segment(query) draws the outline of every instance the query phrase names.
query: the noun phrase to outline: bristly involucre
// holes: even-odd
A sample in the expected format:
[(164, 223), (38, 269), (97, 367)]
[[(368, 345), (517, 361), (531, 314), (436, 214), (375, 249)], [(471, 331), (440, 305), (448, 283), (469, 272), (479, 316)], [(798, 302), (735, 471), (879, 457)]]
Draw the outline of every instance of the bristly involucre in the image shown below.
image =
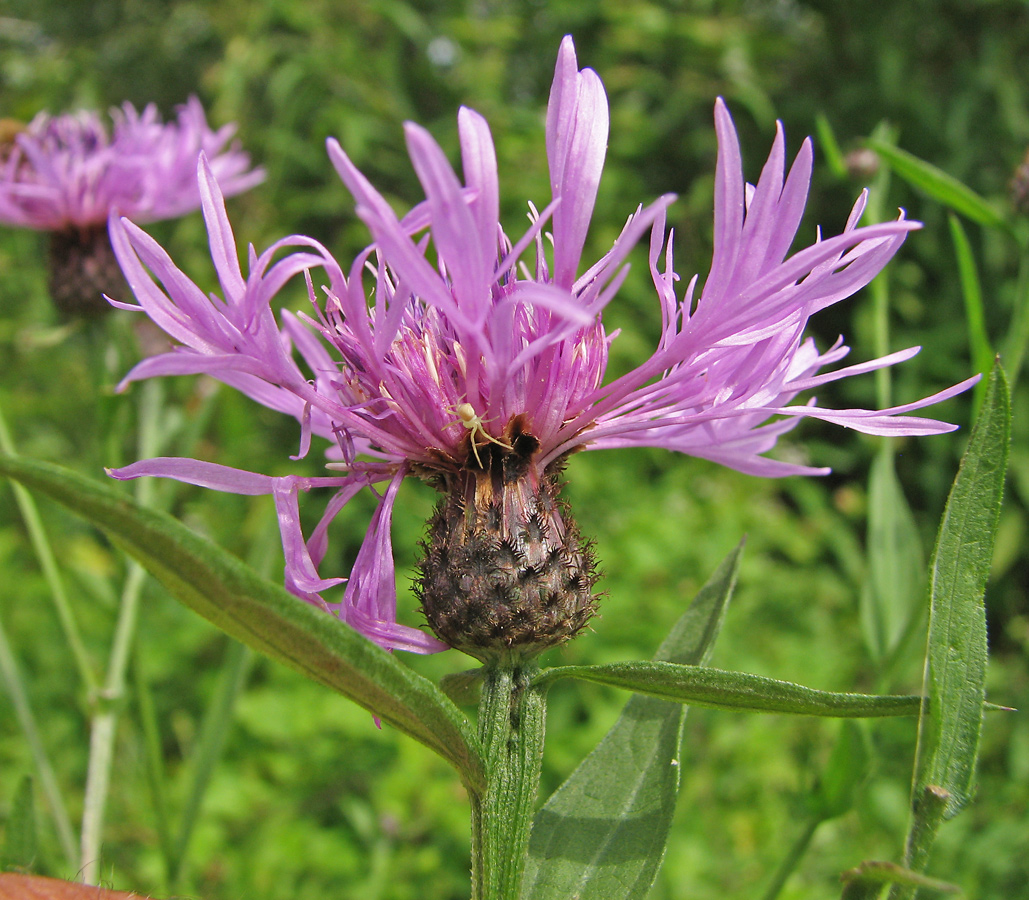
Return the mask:
[(534, 436), (524, 430), (520, 417), (506, 427), (503, 443), (490, 443), (468, 458), (464, 469), (436, 477), (436, 485), (443, 495), (429, 521), (415, 591), (431, 629), (445, 643), (483, 660), (529, 658), (580, 633), (597, 609), (593, 588), (598, 578), (591, 547), (582, 538), (567, 506), (558, 499), (560, 461), (540, 472), (536, 460), (541, 446)]

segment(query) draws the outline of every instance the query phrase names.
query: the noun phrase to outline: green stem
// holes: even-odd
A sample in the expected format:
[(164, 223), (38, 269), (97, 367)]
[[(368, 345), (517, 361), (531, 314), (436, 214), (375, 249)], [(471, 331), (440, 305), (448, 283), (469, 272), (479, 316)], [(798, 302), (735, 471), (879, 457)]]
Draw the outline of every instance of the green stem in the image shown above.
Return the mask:
[(109, 787), (117, 718), (125, 691), (125, 671), (134, 640), (140, 597), (146, 574), (138, 563), (131, 563), (123, 590), (107, 676), (100, 698), (100, 704), (91, 721), (90, 751), (84, 802), (81, 841), (81, 878), (84, 884), (98, 884), (100, 872), (100, 850), (104, 814)]
[[(134, 644), (141, 592), (146, 578), (146, 572), (137, 562), (131, 562), (127, 569), (106, 677), (97, 708), (91, 720), (90, 750), (84, 801), (81, 841), (81, 880), (86, 884), (97, 884), (100, 873), (100, 851), (104, 816), (109, 787), (117, 720), (126, 687), (126, 671)], [(163, 393), (159, 384), (151, 381), (146, 383), (140, 393), (139, 418), (139, 456), (144, 458), (155, 455), (162, 441), (161, 426)], [(152, 487), (146, 478), (136, 485), (137, 501), (145, 505), (152, 499)]]
[[(912, 812), (912, 825), (907, 840), (904, 859), (905, 867), (917, 874), (923, 873), (926, 869), (938, 829), (942, 822), (949, 798), (948, 792), (936, 785), (927, 785), (914, 800)], [(892, 886), (888, 900), (913, 900), (918, 889), (917, 883), (897, 882)]]
[(487, 786), (484, 796), (472, 798), (473, 896), (476, 900), (518, 900), (540, 776), (545, 727), (545, 688), (530, 685), (539, 668), (535, 662), (524, 662), (519, 665), (491, 665), (486, 670), (479, 710), (479, 736), (486, 762)]
[(776, 872), (771, 883), (763, 896), (763, 900), (775, 900), (778, 896), (789, 877), (793, 872), (806, 852), (815, 832), (822, 821), (822, 817), (813, 817), (807, 824), (804, 830), (798, 837), (783, 860)]

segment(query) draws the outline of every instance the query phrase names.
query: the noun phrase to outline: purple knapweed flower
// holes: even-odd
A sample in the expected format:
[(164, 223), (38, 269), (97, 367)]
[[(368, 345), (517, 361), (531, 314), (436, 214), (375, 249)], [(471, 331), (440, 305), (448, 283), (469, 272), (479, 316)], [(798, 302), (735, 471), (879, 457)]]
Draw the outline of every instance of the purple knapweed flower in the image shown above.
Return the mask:
[[(225, 299), (203, 294), (152, 239), (128, 220), (112, 221), (113, 246), (139, 303), (140, 308), (182, 345), (135, 366), (125, 382), (160, 375), (207, 373), (300, 422), (300, 456), (316, 435), (330, 441), (331, 475), (270, 477), (192, 459), (151, 459), (111, 472), (116, 477), (162, 476), (234, 493), (274, 495), (282, 530), (288, 588), (337, 615), (383, 647), (426, 652), (453, 645), (483, 659), (533, 654), (580, 631), (592, 612), (593, 562), (566, 508), (558, 501), (559, 469), (573, 451), (636, 446), (661, 446), (759, 475), (821, 474), (827, 471), (770, 459), (763, 455), (802, 417), (819, 418), (870, 434), (919, 435), (951, 431), (953, 425), (900, 414), (936, 403), (969, 387), (974, 378), (920, 401), (885, 410), (832, 410), (794, 400), (802, 391), (909, 359), (918, 347), (819, 375), (849, 351), (840, 341), (823, 353), (803, 334), (810, 315), (866, 286), (918, 224), (904, 220), (858, 228), (866, 198), (859, 198), (843, 231), (786, 258), (803, 214), (812, 167), (812, 144), (805, 142), (787, 175), (781, 127), (756, 187), (744, 183), (736, 131), (722, 101), (715, 108), (718, 155), (715, 201), (715, 247), (711, 270), (696, 300), (696, 277), (678, 297), (665, 218), (669, 195), (633, 212), (609, 253), (583, 271), (580, 261), (605, 156), (609, 107), (596, 73), (578, 69), (571, 38), (561, 44), (547, 115), (546, 140), (553, 200), (515, 243), (500, 228), (496, 156), (486, 120), (468, 108), (458, 114), (463, 183), (424, 128), (406, 125), (407, 148), (427, 199), (400, 219), (333, 140), (328, 152), (375, 240), (345, 271), (317, 241), (294, 235), (249, 258), (249, 276), (243, 276), (215, 177), (204, 162), (199, 177), (212, 254)], [(649, 265), (664, 325), (651, 359), (614, 381), (604, 382), (609, 343), (600, 315), (625, 278), (627, 253), (650, 231)], [(436, 638), (398, 623), (390, 522), (400, 483), (409, 475), (426, 479), (444, 494), (428, 526), (417, 593)], [(377, 484), (386, 486), (340, 599), (328, 593), (345, 579), (320, 575), (330, 521), (355, 494)], [(287, 280), (319, 266), (329, 282), (322, 302), (306, 274), (312, 314), (284, 312), (277, 323), (268, 303)], [(307, 538), (299, 526), (297, 491), (323, 486), (336, 489), (323, 518)], [(548, 262), (543, 230), (549, 224), (552, 253)]]
[(239, 194), (263, 180), (264, 171), (251, 168), (249, 156), (232, 139), (236, 126), (209, 129), (201, 102), (194, 97), (178, 109), (176, 120), (163, 123), (154, 104), (139, 113), (129, 102), (112, 110), (113, 129), (109, 130), (98, 112), (84, 111), (56, 116), (40, 113), (24, 129), (12, 130), (0, 150), (0, 223), (50, 232), (51, 292), (61, 309), (103, 311), (109, 309), (101, 294), (120, 282), (120, 270), (111, 255), (107, 232), (108, 220), (114, 211), (143, 223), (180, 216), (201, 206), (196, 176), (198, 154), (205, 153), (224, 194)]

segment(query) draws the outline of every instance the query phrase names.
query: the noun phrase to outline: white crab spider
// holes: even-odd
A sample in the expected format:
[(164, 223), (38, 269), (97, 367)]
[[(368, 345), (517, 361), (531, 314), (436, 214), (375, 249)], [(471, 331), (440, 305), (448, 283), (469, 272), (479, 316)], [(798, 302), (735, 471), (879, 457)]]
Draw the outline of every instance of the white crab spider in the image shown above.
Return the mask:
[(482, 418), (476, 413), (472, 404), (465, 402), (452, 407), (448, 411), (456, 414), (460, 422), (470, 433), (470, 444), (478, 466), (482, 469), (482, 462), (479, 456), (476, 438), (480, 437), (507, 450), (512, 450), (511, 445), (489, 434), (484, 427)]

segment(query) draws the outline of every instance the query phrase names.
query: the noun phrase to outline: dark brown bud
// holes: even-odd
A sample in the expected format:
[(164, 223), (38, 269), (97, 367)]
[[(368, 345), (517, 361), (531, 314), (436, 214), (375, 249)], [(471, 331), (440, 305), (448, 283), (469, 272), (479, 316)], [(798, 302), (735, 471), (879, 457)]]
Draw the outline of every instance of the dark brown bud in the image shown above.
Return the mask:
[(51, 232), (48, 253), (48, 284), (51, 297), (62, 319), (96, 318), (109, 312), (111, 308), (102, 295), (120, 296), (127, 292), (127, 286), (111, 246), (106, 223), (84, 227), (73, 226), (65, 230)]
[(479, 447), (479, 458), (470, 456), (465, 468), (441, 480), (440, 487), (445, 494), (429, 522), (416, 590), (430, 627), (441, 640), (480, 660), (527, 659), (576, 635), (585, 627), (597, 608), (593, 588), (598, 578), (591, 549), (583, 540), (565, 505), (557, 499), (561, 485), (556, 470), (538, 472), (531, 464), (539, 443), (529, 434), (514, 433), (508, 445)]

